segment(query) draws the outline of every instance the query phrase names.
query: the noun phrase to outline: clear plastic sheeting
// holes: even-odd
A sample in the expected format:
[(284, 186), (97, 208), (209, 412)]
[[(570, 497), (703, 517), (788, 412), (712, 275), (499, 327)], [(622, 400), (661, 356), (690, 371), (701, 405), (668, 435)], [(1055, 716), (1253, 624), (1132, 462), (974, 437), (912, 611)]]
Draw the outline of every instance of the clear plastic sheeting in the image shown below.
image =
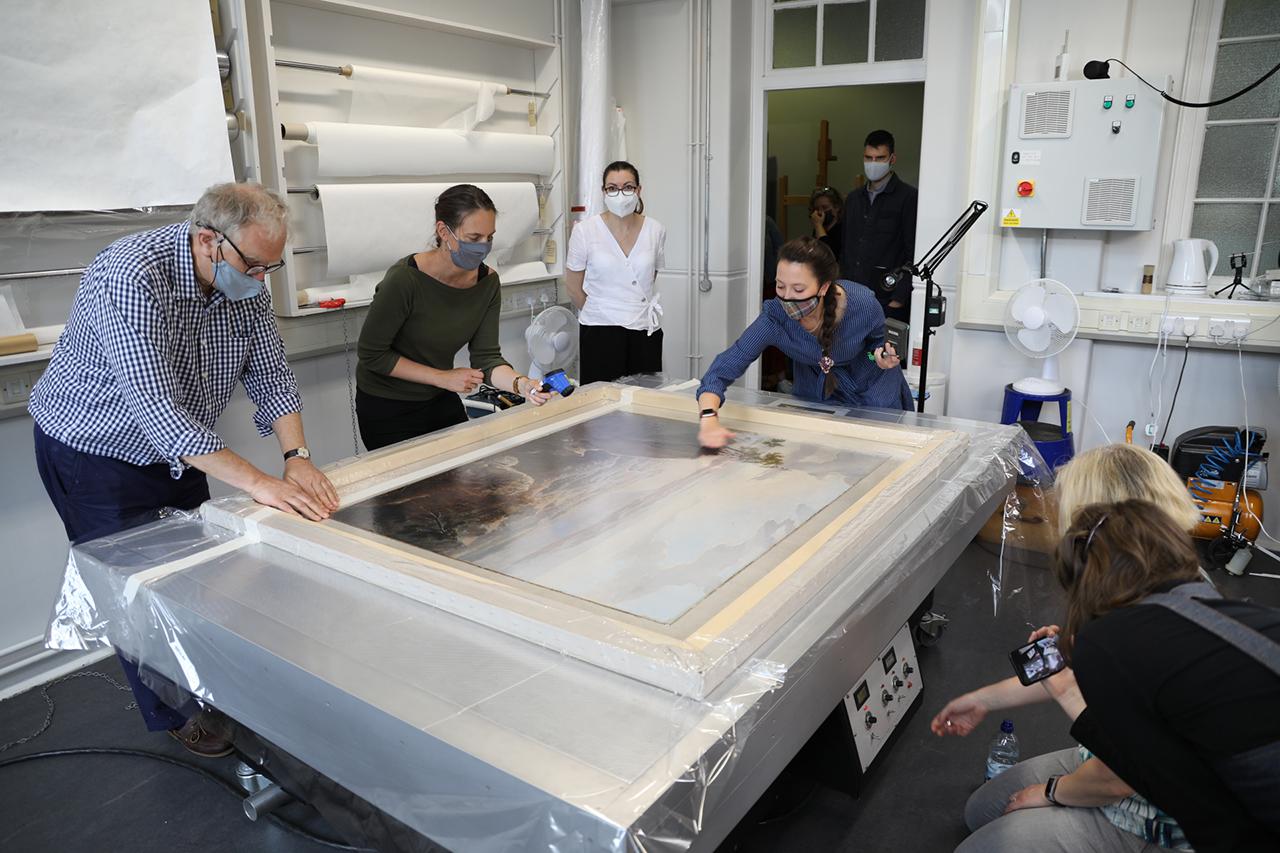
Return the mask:
[[(903, 413), (826, 411), (814, 417), (849, 417), (965, 434), (968, 449), (910, 507), (881, 529), (872, 548), (839, 551), (844, 568), (702, 700), (682, 696), (524, 641), (332, 569), (269, 542), (262, 532), (271, 512), (247, 512), (248, 523), (233, 529), (208, 520), (245, 506), (238, 497), (212, 502), (220, 512), (181, 514), (73, 548), (47, 639), (51, 648), (86, 649), (110, 644), (434, 842), (458, 851), (675, 851), (709, 849), (731, 829), (880, 652), (983, 524), (1005, 508), (1028, 451), (1021, 429)], [(791, 399), (731, 390), (730, 399), (760, 406), (803, 404)]]
[[(158, 207), (123, 210), (98, 210), (54, 213), (5, 213), (0, 217), (0, 274), (32, 273), (31, 277), (15, 277), (1, 282), (12, 286), (17, 308), (27, 329), (64, 323), (71, 307), (82, 269), (90, 264), (103, 248), (121, 237), (187, 219), (189, 207)], [(47, 275), (51, 271), (68, 271), (60, 275)]]

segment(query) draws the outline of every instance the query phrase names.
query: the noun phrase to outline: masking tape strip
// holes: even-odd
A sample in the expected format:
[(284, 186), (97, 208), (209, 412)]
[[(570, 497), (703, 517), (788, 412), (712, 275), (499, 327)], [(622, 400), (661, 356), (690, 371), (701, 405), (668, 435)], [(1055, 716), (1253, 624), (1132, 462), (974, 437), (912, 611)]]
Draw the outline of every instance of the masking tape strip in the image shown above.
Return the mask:
[(127, 605), (132, 603), (141, 585), (146, 584), (239, 549), (254, 542), (247, 536), (233, 539), (175, 561), (165, 563), (129, 576), (124, 589), (124, 595)]

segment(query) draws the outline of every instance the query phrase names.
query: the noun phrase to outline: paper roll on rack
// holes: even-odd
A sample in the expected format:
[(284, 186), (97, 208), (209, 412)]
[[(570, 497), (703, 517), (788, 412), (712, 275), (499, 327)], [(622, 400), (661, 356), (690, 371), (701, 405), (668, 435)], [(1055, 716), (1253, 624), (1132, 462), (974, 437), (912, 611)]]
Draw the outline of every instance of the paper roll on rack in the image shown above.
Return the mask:
[[(379, 184), (319, 184), (317, 188), (324, 214), (329, 278), (386, 270), (396, 260), (426, 247), (433, 241), (435, 200), (451, 183)], [(478, 184), (492, 199), (498, 211), (493, 251), (488, 262), (491, 266), (503, 264), (514, 247), (531, 236), (539, 221), (537, 194), (533, 183), (511, 182), (487, 182)]]
[(356, 121), (373, 114), (379, 114), (385, 109), (387, 96), (402, 95), (434, 101), (455, 101), (461, 104), (471, 104), (450, 119), (450, 124), (466, 131), (489, 119), (495, 111), (495, 96), (508, 94), (510, 90), (507, 85), (490, 81), (474, 80), (362, 65), (352, 65), (350, 78), (356, 86), (352, 104), (351, 118)]
[(554, 143), (550, 136), (475, 131), (466, 134), (457, 130), (323, 122), (308, 122), (307, 141), (318, 146), (318, 174), (323, 177), (420, 176), (456, 174), (527, 174), (547, 176), (553, 173), (555, 160)]

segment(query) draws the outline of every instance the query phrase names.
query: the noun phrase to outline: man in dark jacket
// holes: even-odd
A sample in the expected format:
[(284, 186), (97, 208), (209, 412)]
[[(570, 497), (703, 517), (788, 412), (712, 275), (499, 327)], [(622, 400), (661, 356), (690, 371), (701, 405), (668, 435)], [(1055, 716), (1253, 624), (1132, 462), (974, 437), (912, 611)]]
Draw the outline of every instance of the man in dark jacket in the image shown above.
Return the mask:
[(850, 191), (846, 199), (843, 219), (844, 243), (840, 261), (842, 277), (873, 289), (887, 317), (909, 322), (912, 280), (906, 275), (892, 291), (887, 292), (880, 286), (884, 275), (913, 260), (918, 198), (917, 189), (901, 180), (892, 170), (896, 158), (893, 135), (885, 130), (875, 130), (867, 136), (864, 148), (864, 171), (867, 181), (864, 187)]

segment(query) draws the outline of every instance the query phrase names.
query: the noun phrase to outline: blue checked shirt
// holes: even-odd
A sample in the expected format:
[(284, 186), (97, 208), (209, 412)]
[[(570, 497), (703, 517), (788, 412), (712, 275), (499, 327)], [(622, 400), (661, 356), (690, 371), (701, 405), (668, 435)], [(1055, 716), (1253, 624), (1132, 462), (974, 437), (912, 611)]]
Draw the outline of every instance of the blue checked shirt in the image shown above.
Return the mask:
[(217, 290), (206, 300), (195, 277), (187, 222), (121, 238), (103, 250), (84, 273), (65, 330), (53, 350), (50, 363), (32, 393), (28, 409), (44, 433), (80, 451), (142, 465), (167, 462), (175, 479), (184, 471), (183, 457), (210, 454), (226, 447), (213, 428), (240, 381), (257, 408), (253, 419), (260, 435), (271, 435), (273, 420), (302, 409), (295, 376), (288, 366), (266, 287), (258, 297), (233, 303)]

